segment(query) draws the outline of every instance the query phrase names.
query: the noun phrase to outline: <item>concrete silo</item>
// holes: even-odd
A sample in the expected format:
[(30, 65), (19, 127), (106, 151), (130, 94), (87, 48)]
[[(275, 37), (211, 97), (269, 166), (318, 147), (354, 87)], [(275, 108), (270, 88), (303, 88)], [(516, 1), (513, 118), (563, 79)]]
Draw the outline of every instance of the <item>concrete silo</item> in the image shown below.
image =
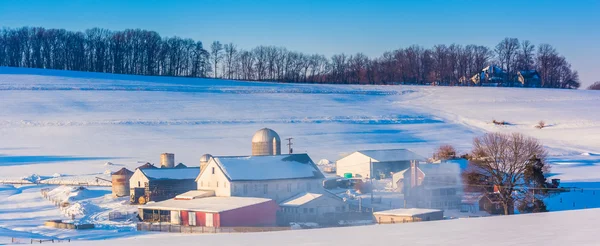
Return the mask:
[(208, 163), (212, 157), (213, 156), (209, 154), (205, 154), (201, 156), (200, 161), (200, 170), (201, 174), (202, 172), (206, 167), (208, 164)]
[(281, 155), (281, 141), (279, 136), (276, 132), (271, 129), (267, 128), (263, 128), (255, 133), (252, 139), (252, 155), (258, 156), (263, 155)]
[(173, 168), (175, 165), (174, 154), (172, 153), (162, 153), (161, 155), (160, 162), (161, 168)]
[(112, 180), (112, 193), (113, 197), (120, 197), (129, 196), (130, 194), (130, 188), (129, 181), (131, 177), (133, 174), (133, 172), (125, 168), (123, 168), (118, 171), (114, 173), (113, 172), (111, 176)]

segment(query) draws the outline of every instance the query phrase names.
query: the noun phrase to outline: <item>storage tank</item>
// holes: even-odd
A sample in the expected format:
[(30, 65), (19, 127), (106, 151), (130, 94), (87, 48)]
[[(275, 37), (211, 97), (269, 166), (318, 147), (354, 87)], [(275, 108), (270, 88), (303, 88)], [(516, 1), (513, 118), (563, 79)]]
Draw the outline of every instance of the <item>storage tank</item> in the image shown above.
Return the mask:
[(201, 156), (200, 161), (200, 174), (205, 169), (208, 164), (208, 163), (212, 157), (213, 156), (209, 154), (205, 154)]
[(133, 172), (125, 168), (123, 168), (118, 171), (114, 173), (113, 172), (111, 176), (112, 180), (112, 193), (113, 197), (122, 197), (129, 196), (130, 194), (130, 190), (129, 181), (131, 177), (133, 174)]
[(271, 129), (267, 128), (263, 128), (255, 133), (252, 139), (252, 155), (258, 156), (265, 155), (281, 155), (281, 141), (279, 136), (276, 132)]
[(161, 168), (173, 168), (175, 164), (174, 158), (174, 154), (172, 153), (162, 153), (161, 156), (160, 165), (161, 163)]

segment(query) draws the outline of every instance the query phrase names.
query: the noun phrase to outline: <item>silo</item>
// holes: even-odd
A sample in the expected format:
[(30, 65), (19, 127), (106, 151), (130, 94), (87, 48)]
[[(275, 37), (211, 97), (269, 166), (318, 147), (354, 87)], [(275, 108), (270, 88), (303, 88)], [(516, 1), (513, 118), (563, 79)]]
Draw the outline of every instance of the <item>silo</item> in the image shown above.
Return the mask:
[(131, 177), (133, 174), (133, 172), (125, 168), (123, 168), (118, 171), (112, 174), (112, 193), (113, 197), (122, 197), (129, 196), (130, 194), (130, 190), (129, 181)]
[(267, 128), (263, 128), (255, 133), (252, 139), (252, 155), (281, 155), (281, 143), (279, 135), (271, 129)]
[(212, 157), (213, 156), (209, 154), (205, 154), (201, 156), (200, 161), (200, 170), (201, 174), (202, 172), (206, 167), (208, 164), (208, 163)]
[(161, 168), (173, 168), (175, 164), (174, 155), (173, 153), (162, 153), (161, 156), (160, 165), (161, 163)]

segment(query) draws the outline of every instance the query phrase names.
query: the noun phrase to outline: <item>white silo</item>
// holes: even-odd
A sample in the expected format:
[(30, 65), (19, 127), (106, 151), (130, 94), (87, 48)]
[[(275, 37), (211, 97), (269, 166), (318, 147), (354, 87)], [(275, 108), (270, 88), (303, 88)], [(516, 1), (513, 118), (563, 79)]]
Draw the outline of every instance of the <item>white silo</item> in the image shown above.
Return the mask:
[(252, 139), (252, 155), (260, 156), (261, 155), (281, 155), (281, 143), (279, 135), (271, 129), (267, 128), (263, 128), (255, 133)]
[(208, 163), (212, 157), (213, 156), (209, 154), (205, 154), (201, 156), (200, 161), (200, 172), (201, 172), (205, 169), (208, 164)]
[(172, 153), (163, 153), (162, 152), (160, 161), (161, 167), (162, 168), (173, 168), (175, 164), (174, 158), (174, 154)]

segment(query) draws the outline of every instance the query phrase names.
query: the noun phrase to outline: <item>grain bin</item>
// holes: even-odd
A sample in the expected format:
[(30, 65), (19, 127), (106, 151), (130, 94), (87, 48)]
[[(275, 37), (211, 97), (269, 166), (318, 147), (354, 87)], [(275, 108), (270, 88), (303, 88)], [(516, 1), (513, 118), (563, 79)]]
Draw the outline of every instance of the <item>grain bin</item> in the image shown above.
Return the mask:
[(161, 156), (160, 162), (161, 168), (173, 168), (175, 164), (174, 155), (173, 153), (162, 153)]
[(213, 156), (209, 154), (205, 154), (201, 156), (200, 161), (200, 172), (201, 172), (205, 169), (208, 164), (208, 163), (212, 157)]
[(129, 196), (130, 192), (129, 180), (133, 174), (133, 172), (125, 168), (123, 168), (118, 171), (112, 174), (112, 193), (113, 197), (120, 197)]
[(279, 135), (271, 129), (267, 128), (263, 128), (255, 133), (252, 139), (252, 155), (256, 156), (267, 155), (281, 155), (281, 143)]

